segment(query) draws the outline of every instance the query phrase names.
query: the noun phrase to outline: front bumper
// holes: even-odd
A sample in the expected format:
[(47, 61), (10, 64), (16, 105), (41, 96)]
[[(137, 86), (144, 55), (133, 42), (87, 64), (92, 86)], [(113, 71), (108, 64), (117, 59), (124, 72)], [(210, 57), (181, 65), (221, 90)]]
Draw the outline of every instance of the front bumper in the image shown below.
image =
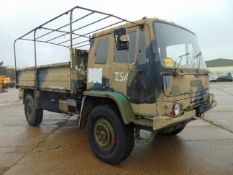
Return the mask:
[(203, 113), (209, 110), (217, 105), (217, 103), (212, 94), (210, 94), (211, 98), (208, 97), (208, 103), (204, 104), (206, 103), (203, 102), (197, 106), (194, 107), (193, 110), (189, 111), (184, 111), (183, 115), (176, 117), (160, 116), (156, 116), (153, 118), (139, 118), (133, 121), (134, 124), (140, 126), (148, 128), (153, 128), (153, 130), (158, 130), (174, 125), (184, 122), (186, 123), (194, 119), (196, 116), (199, 117), (203, 116)]
[(178, 117), (173, 117), (175, 118), (163, 116), (159, 117), (154, 117), (153, 122), (153, 130), (158, 130), (169, 126), (183, 122), (187, 122), (193, 119), (196, 115), (196, 111), (195, 110), (191, 111), (185, 111), (184, 114)]

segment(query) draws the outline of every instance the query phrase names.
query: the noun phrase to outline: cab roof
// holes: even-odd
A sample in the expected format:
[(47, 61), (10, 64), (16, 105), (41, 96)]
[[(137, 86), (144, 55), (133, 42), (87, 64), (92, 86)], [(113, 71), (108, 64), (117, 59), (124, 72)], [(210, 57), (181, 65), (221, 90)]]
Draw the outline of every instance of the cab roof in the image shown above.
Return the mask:
[(188, 29), (180, 25), (176, 24), (173, 22), (171, 22), (157, 18), (148, 18), (144, 17), (144, 18), (128, 23), (127, 23), (120, 25), (107, 29), (104, 30), (93, 34), (95, 36), (93, 37), (98, 37), (112, 33), (115, 29), (120, 28), (129, 28), (139, 25), (147, 24), (150, 25), (154, 22), (158, 22), (174, 26), (185, 30), (194, 34), (195, 36), (195, 33)]

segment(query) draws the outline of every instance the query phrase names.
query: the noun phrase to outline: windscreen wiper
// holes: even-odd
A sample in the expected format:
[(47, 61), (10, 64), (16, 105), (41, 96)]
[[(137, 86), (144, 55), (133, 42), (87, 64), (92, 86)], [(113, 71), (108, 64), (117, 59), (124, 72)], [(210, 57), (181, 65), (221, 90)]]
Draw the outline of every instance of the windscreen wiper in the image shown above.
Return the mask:
[[(198, 57), (202, 55), (202, 53), (200, 52), (193, 57), (194, 60), (198, 58)], [(198, 66), (198, 70), (199, 72), (200, 64), (200, 60), (199, 58)]]
[[(177, 62), (175, 62), (174, 67), (175, 71), (178, 69), (184, 56), (186, 56), (192, 53), (188, 53), (178, 56), (179, 60), (178, 65)], [(177, 66), (176, 67), (176, 65), (177, 65)]]

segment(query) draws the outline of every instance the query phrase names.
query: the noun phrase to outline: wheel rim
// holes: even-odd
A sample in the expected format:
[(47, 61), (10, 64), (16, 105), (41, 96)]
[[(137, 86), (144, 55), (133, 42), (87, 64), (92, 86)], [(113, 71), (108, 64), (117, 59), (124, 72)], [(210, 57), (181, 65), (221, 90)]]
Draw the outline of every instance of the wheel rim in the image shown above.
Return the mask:
[(99, 148), (103, 149), (101, 150), (109, 151), (114, 146), (115, 142), (115, 133), (112, 125), (108, 120), (104, 119), (100, 119), (96, 121), (94, 127), (94, 137), (97, 144)]
[(32, 107), (30, 103), (28, 103), (26, 109), (27, 118), (30, 120), (31, 120), (32, 114)]

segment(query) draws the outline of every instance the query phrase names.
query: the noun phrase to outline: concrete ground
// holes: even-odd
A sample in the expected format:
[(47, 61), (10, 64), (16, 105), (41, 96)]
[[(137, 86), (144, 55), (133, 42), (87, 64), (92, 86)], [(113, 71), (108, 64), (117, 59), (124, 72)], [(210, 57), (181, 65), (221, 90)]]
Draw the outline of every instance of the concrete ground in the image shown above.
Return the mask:
[(126, 175), (135, 174), (145, 174), (168, 175), (173, 174), (182, 175), (186, 175), (190, 174), (195, 175), (217, 175), (221, 174), (226, 175), (233, 175), (233, 118), (232, 114), (233, 110), (233, 83), (214, 83), (210, 86), (218, 101), (218, 106), (211, 110), (204, 119), (198, 119), (189, 123), (182, 133), (176, 136), (172, 137), (159, 136), (153, 143), (146, 145), (136, 144), (131, 156), (128, 159), (117, 166), (112, 166), (99, 161), (92, 153), (88, 144), (85, 130), (78, 130), (76, 126), (76, 117), (47, 112), (44, 113), (44, 119), (40, 127), (36, 128), (28, 126), (25, 120), (24, 115), (22, 102), (17, 99), (17, 90), (11, 88), (8, 93), (0, 94), (0, 174), (9, 175), (22, 174), (26, 175), (39, 174), (78, 174), (82, 175), (101, 174), (109, 174), (113, 175), (122, 174)]

